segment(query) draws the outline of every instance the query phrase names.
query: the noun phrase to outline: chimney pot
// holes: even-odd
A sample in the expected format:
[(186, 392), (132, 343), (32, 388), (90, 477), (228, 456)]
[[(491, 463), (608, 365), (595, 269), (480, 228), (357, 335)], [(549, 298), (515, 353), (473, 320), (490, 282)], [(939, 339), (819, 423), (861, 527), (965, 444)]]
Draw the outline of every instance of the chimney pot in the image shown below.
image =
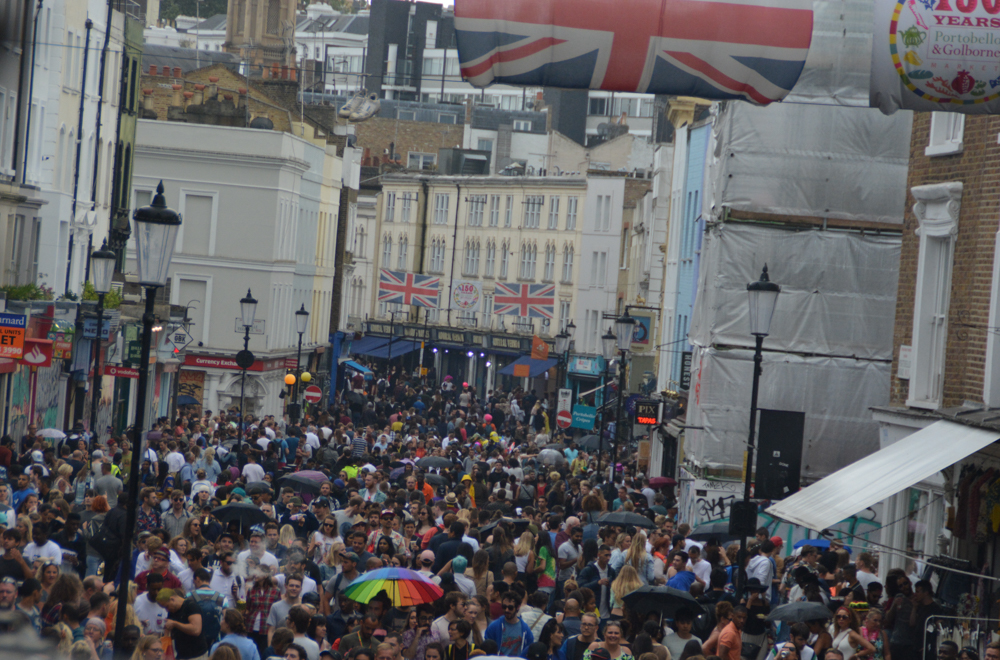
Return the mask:
[(177, 78), (181, 78), (182, 76), (182, 69), (179, 67), (174, 67), (173, 70), (173, 77)]
[(210, 76), (209, 79), (210, 83), (218, 83), (219, 81), (219, 77), (215, 76)]
[(158, 75), (157, 74), (157, 65), (150, 65), (149, 70), (149, 75), (154, 76)]

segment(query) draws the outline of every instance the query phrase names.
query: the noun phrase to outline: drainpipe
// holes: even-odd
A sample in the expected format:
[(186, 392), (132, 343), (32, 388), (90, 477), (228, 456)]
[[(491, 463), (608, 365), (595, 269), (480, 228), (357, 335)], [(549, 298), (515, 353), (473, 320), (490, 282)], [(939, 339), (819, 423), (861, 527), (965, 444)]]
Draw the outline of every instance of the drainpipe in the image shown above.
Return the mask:
[[(105, 34), (100, 63), (96, 120), (95, 151), (91, 192), (91, 208), (93, 209), (96, 202), (96, 196), (98, 168), (100, 153), (102, 114), (102, 109), (104, 98), (106, 63), (112, 29), (113, 11), (114, 3), (109, 1), (106, 19)], [(125, 64), (128, 60), (124, 47), (123, 48), (122, 57)], [(127, 81), (129, 77), (123, 74), (123, 80)], [(119, 108), (124, 100), (119, 99)], [(197, 5), (199, 0), (195, 0)]]
[(31, 105), (33, 97), (33, 92), (35, 72), (35, 56), (37, 45), (37, 41), (38, 19), (42, 5), (43, 0), (39, 0), (38, 5), (33, 21), (32, 43), (30, 60), (29, 89), (27, 103), (27, 112), (24, 139), (24, 145), (21, 178), (21, 182), (23, 185), (26, 181), (27, 166), (30, 140), (31, 112)]
[(457, 197), (456, 201), (455, 222), (453, 237), (453, 253), (452, 257), (448, 290), (448, 295), (447, 324), (451, 327), (451, 314), (450, 303), (452, 294), (455, 266), (457, 251), (457, 236), (459, 221), (459, 209), (461, 201), (461, 189), (460, 184), (456, 183)]
[[(88, 63), (89, 45), (91, 30), (94, 24), (88, 18), (85, 24), (86, 30), (85, 46), (81, 82), (75, 157), (73, 192), (71, 211), (69, 239), (68, 244), (68, 261), (66, 271), (64, 290), (69, 291), (70, 275), (72, 266), (74, 247), (74, 234), (73, 225), (75, 221), (78, 198), (78, 190), (82, 144), (82, 131), (84, 123), (85, 97)], [(95, 150), (100, 151), (96, 147), (95, 141)]]

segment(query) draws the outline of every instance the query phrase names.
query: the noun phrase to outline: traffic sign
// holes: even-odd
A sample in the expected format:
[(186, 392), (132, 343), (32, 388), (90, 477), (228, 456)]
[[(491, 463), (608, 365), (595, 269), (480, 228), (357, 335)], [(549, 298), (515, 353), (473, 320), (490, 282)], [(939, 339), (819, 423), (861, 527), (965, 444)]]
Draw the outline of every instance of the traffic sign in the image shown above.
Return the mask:
[(572, 415), (571, 411), (567, 410), (562, 410), (557, 413), (556, 420), (557, 426), (562, 429), (567, 429), (571, 426), (572, 420)]
[(314, 404), (319, 403), (322, 397), (322, 391), (320, 387), (312, 385), (305, 389), (304, 393), (304, 397), (307, 402)]
[(251, 367), (255, 360), (255, 355), (250, 351), (245, 349), (238, 352), (235, 357), (235, 362), (240, 369), (247, 369)]

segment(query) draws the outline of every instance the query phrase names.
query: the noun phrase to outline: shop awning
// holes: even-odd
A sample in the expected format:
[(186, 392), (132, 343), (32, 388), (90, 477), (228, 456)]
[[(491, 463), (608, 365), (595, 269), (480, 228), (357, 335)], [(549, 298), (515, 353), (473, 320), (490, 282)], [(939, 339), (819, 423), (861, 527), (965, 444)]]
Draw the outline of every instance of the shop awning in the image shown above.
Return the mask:
[(941, 420), (904, 438), (881, 450), (849, 465), (768, 508), (765, 513), (819, 532), (877, 503), (910, 487), (982, 449), (1000, 439), (1000, 432), (983, 429)]
[(367, 353), (369, 356), (377, 358), (394, 358), (408, 353), (415, 350), (419, 349), (420, 343), (412, 340), (394, 339), (391, 343), (391, 355), (389, 354), (390, 348), (390, 344), (387, 340), (386, 344)]
[(529, 368), (529, 378), (536, 378), (557, 364), (557, 360), (553, 359), (539, 360), (531, 358), (527, 356), (523, 356), (498, 371), (499, 374), (513, 376), (515, 375), (514, 371), (515, 367), (526, 364)]
[(354, 370), (366, 375), (369, 375), (373, 373), (370, 369), (352, 360), (347, 360), (349, 361), (344, 362), (344, 365)]
[(368, 336), (353, 341), (350, 348), (350, 353), (358, 355), (372, 355), (372, 351), (379, 349), (388, 343), (389, 338), (385, 337), (380, 337)]

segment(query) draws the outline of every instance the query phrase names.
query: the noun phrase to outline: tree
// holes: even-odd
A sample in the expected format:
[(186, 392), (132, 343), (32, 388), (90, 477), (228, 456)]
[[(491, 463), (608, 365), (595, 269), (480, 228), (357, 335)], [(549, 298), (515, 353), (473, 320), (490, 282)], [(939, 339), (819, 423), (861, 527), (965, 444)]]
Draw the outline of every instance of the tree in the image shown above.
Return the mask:
[(199, 15), (203, 19), (216, 15), (227, 13), (228, 0), (202, 0), (196, 8), (196, 0), (162, 0), (160, 7), (160, 19), (174, 21), (178, 15), (191, 16)]

